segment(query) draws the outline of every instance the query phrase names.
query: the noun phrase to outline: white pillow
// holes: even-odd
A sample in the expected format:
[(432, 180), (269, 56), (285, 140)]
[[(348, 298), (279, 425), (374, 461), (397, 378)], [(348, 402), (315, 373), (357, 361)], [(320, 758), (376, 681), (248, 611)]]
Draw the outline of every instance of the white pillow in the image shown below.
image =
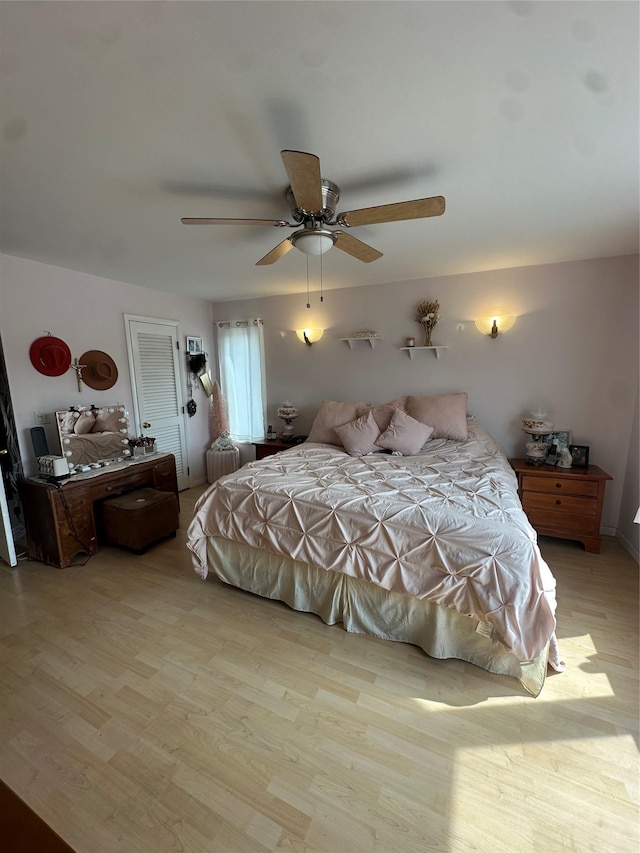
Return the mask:
[(376, 445), (381, 448), (402, 453), (402, 455), (412, 455), (419, 452), (432, 435), (434, 431), (432, 427), (422, 423), (410, 416), (403, 409), (396, 409), (387, 430), (377, 439)]

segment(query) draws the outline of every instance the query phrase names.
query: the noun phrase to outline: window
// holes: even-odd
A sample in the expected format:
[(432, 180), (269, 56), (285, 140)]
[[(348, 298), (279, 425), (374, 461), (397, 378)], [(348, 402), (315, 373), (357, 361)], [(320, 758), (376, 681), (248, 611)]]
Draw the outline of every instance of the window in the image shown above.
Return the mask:
[(239, 322), (218, 324), (218, 355), (220, 370), (220, 384), (228, 405), (228, 409), (231, 438), (240, 441), (254, 441), (263, 439), (265, 435), (265, 395), (264, 368), (263, 323), (260, 319)]

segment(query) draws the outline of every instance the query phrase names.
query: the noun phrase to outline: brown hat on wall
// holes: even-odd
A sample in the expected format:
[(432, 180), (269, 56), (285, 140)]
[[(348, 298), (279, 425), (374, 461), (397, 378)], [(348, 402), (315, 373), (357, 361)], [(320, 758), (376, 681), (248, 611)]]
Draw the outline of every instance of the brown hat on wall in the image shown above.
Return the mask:
[(48, 376), (60, 376), (68, 370), (71, 363), (71, 353), (67, 344), (61, 339), (48, 334), (35, 340), (31, 345), (29, 353), (32, 364), (41, 374)]
[(107, 390), (112, 387), (116, 383), (118, 376), (118, 371), (115, 363), (109, 355), (101, 351), (93, 350), (84, 353), (80, 358), (80, 364), (83, 365), (82, 372), (82, 381), (91, 388), (97, 390)]

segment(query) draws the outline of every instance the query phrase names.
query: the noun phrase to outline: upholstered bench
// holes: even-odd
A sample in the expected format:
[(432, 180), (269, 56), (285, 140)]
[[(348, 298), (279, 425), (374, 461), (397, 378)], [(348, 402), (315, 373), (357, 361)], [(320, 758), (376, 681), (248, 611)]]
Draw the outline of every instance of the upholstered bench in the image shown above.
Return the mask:
[(143, 488), (103, 501), (102, 510), (103, 536), (107, 544), (125, 547), (141, 554), (152, 544), (168, 536), (175, 537), (179, 524), (179, 513), (176, 495), (172, 492), (159, 491), (152, 488)]

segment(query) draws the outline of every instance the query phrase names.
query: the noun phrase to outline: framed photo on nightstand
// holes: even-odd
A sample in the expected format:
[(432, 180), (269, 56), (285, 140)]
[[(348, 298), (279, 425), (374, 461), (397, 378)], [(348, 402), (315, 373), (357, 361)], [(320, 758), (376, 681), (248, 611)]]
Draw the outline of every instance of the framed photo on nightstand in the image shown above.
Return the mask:
[(572, 457), (572, 467), (579, 468), (588, 468), (589, 464), (589, 446), (577, 445), (570, 444), (568, 448)]
[(550, 433), (544, 436), (543, 440), (547, 447), (547, 453), (546, 464), (554, 465), (556, 464), (561, 452), (564, 448), (568, 447), (572, 439), (572, 431), (568, 429), (557, 429)]
[(572, 431), (569, 429), (554, 429), (554, 431), (544, 436), (544, 441), (550, 449), (554, 449), (557, 454), (565, 447), (567, 447), (571, 444), (572, 438)]

